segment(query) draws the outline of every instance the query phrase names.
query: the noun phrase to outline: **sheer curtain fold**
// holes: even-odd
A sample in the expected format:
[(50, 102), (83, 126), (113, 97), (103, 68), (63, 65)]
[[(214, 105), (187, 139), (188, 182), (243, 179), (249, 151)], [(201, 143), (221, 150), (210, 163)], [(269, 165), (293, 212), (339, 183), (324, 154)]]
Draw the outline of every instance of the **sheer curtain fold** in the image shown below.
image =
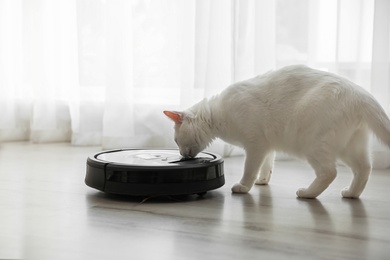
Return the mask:
[(103, 117), (103, 135), (102, 145), (107, 147), (106, 143), (113, 143), (113, 146), (120, 147), (121, 145), (128, 146), (131, 144), (125, 140), (129, 140), (135, 135), (134, 126), (135, 122), (134, 118), (133, 65), (133, 39), (132, 7), (130, 1), (123, 0), (119, 1), (107, 1), (106, 26), (106, 56), (107, 54), (106, 67), (105, 96), (105, 107)]
[(29, 139), (35, 142), (69, 141), (71, 136), (70, 117), (68, 104), (77, 89), (78, 81), (77, 36), (76, 7), (75, 2), (63, 0), (59, 1), (42, 0), (38, 1), (22, 1), (22, 39), (23, 45), (21, 51), (23, 58), (23, 69), (20, 74), (23, 79), (23, 88), (20, 98), (26, 101), (30, 101), (32, 105), (29, 127)]
[[(2, 114), (0, 121), (0, 141), (28, 140), (39, 142), (69, 141), (74, 145), (100, 145), (104, 148), (133, 147), (174, 147), (172, 123), (160, 112), (165, 109), (183, 109), (194, 103), (219, 92), (229, 84), (290, 64), (301, 63), (340, 74), (356, 82), (373, 93), (388, 112), (390, 108), (390, 6), (387, 0), (201, 0), (130, 0), (105, 1), (99, 0), (0, 0), (0, 107)], [(375, 141), (373, 147), (376, 164), (385, 167), (390, 166), (389, 150)], [(216, 142), (210, 149), (228, 156), (237, 150), (221, 142)]]
[(234, 3), (234, 20), (233, 27), (234, 33), (233, 38), (233, 72), (232, 81), (234, 82), (243, 80), (268, 71), (276, 67), (276, 37), (275, 33), (276, 29), (275, 25), (276, 19), (276, 0), (266, 1), (244, 0), (245, 1), (236, 0)]
[(373, 37), (372, 55), (371, 84), (371, 91), (372, 93), (386, 110), (390, 112), (390, 15), (390, 2), (385, 0), (377, 0), (375, 3)]
[[(372, 55), (371, 72), (371, 86), (370, 91), (377, 99), (386, 111), (389, 116), (390, 112), (390, 1), (382, 0), (376, 0), (375, 3), (373, 27)], [(374, 166), (378, 168), (386, 168), (390, 167), (390, 153), (388, 149), (374, 140), (373, 147), (373, 155), (375, 164)]]
[(21, 1), (0, 1), (0, 39), (8, 39), (6, 40), (0, 40), (0, 88), (1, 92), (0, 99), (0, 111), (2, 111), (2, 115), (0, 118), (0, 138), (3, 139), (17, 140), (21, 136), (27, 136), (25, 129), (21, 126), (22, 122), (16, 118), (18, 113), (17, 102), (14, 97), (18, 92), (22, 84), (21, 76), (22, 66), (22, 58), (21, 54), (22, 44), (22, 36), (21, 29), (22, 25), (21, 12)]

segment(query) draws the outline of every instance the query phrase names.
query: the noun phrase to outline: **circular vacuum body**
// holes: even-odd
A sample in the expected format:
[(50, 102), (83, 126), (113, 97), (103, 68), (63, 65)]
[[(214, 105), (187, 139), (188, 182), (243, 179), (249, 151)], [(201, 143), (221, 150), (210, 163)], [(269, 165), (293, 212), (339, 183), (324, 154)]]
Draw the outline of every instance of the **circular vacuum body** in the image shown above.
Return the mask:
[(179, 195), (192, 194), (203, 194), (210, 190), (216, 189), (224, 185), (225, 181), (223, 167), (223, 159), (217, 154), (206, 152), (200, 152), (196, 158), (187, 159), (183, 159), (178, 150), (174, 149), (151, 150), (145, 149), (121, 149), (101, 152), (89, 157), (87, 163), (85, 182), (88, 186), (108, 193), (138, 196)]

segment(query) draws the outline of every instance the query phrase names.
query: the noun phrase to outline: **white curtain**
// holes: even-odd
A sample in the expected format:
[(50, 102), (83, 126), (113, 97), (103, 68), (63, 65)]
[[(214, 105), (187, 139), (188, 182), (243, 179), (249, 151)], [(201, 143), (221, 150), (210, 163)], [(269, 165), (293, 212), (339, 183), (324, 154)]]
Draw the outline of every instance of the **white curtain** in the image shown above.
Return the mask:
[[(288, 64), (301, 63), (317, 68), (334, 72), (349, 78), (373, 93), (388, 112), (390, 107), (390, 1), (383, 0), (154, 0), (0, 0), (0, 141), (30, 140), (36, 142), (52, 142), (65, 141), (77, 145), (100, 145), (104, 148), (131, 147), (174, 147), (172, 124), (162, 113), (162, 109), (183, 109), (205, 97), (213, 95), (232, 83)], [(383, 146), (373, 143), (376, 164), (382, 167), (390, 166), (389, 151)], [(227, 156), (231, 151), (231, 147), (218, 142), (211, 148)]]

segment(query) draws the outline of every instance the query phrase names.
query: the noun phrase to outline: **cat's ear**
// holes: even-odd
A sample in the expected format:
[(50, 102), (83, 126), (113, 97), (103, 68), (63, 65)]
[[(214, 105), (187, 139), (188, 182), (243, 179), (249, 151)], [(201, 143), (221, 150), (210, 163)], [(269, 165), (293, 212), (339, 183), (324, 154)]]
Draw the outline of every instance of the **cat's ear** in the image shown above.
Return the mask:
[(183, 122), (184, 118), (184, 113), (180, 112), (172, 111), (163, 111), (165, 115), (175, 122), (177, 124), (181, 124)]

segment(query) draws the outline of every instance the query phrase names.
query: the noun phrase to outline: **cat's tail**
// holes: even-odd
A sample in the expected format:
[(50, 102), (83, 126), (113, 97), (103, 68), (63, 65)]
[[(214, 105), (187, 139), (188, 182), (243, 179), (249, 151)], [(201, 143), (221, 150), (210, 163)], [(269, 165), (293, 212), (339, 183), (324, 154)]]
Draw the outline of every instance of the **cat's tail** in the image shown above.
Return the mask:
[(362, 107), (363, 112), (363, 116), (368, 125), (377, 137), (379, 139), (383, 142), (390, 148), (390, 120), (388, 116), (384, 110), (378, 102), (371, 95), (367, 95), (365, 99), (364, 105)]

